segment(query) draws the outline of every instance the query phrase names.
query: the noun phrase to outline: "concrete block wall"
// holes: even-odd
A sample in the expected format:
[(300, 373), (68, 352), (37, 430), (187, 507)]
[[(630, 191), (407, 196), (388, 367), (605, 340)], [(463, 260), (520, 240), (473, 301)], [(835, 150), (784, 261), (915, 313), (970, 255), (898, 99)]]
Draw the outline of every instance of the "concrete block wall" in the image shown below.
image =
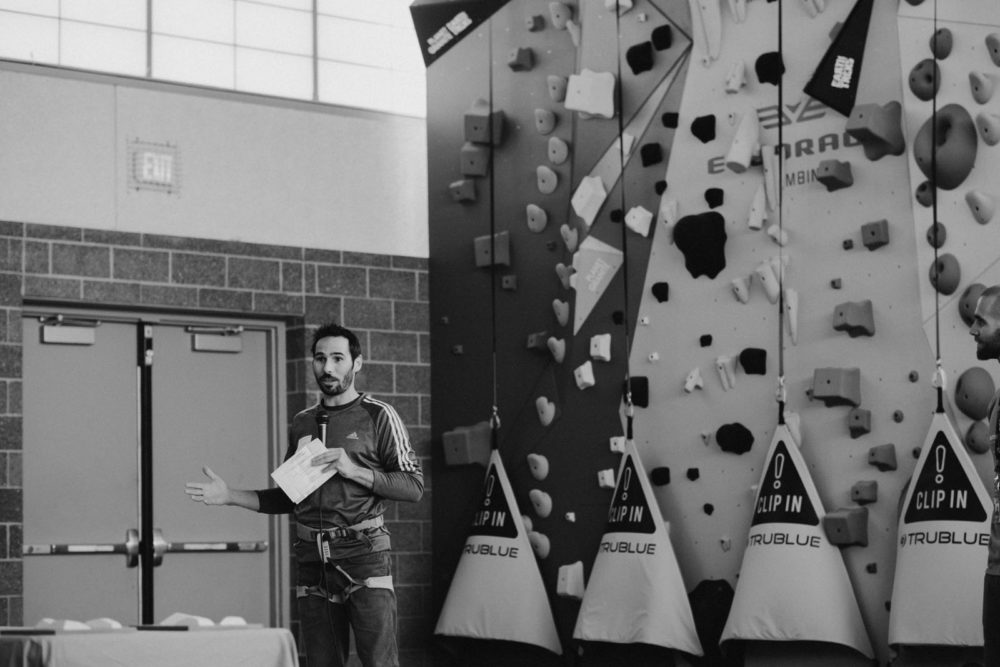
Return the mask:
[(218, 315), (242, 315), (283, 320), (286, 327), (287, 412), (289, 417), (318, 398), (309, 365), (311, 332), (322, 323), (333, 319), (358, 332), (366, 361), (357, 386), (394, 404), (407, 425), (412, 443), (425, 468), (427, 489), (423, 502), (390, 507), (387, 518), (393, 537), (402, 663), (409, 666), (426, 665), (431, 623), (430, 571), (431, 567), (430, 392), (430, 359), (427, 260), (422, 258), (201, 239), (0, 221), (0, 625), (22, 623), (22, 459), (23, 441), (21, 395), (22, 380), (21, 310), (25, 303), (174, 311)]

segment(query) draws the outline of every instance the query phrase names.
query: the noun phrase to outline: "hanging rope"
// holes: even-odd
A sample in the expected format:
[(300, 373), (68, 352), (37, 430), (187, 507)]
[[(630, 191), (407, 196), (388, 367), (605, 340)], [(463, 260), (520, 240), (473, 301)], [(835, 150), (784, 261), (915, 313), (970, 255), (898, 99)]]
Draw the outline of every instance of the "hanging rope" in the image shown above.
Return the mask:
[(778, 135), (777, 156), (778, 185), (777, 190), (777, 216), (779, 247), (779, 257), (777, 273), (778, 286), (778, 383), (776, 395), (778, 406), (778, 425), (785, 424), (784, 412), (786, 399), (784, 360), (785, 296), (784, 288), (783, 221), (784, 157), (783, 127), (784, 123), (784, 70), (783, 43), (783, 3), (779, 0), (778, 5), (778, 45), (779, 67), (778, 96)]
[(615, 6), (617, 83), (616, 88), (616, 101), (618, 124), (618, 141), (620, 168), (619, 185), (619, 205), (623, 263), (622, 261), (624, 304), (625, 371), (625, 385), (624, 398), (626, 406), (626, 440), (633, 440), (633, 433), (634, 405), (633, 406), (629, 357), (630, 351), (630, 335), (629, 316), (630, 312), (628, 279), (629, 275), (627, 241), (627, 225), (625, 221), (626, 212), (624, 126), (623, 87), (622, 82), (620, 0), (616, 0)]
[(487, 22), (489, 59), (488, 66), (488, 98), (487, 135), (489, 139), (489, 154), (488, 165), (490, 245), (491, 249), (490, 264), (491, 341), (491, 380), (492, 390), (490, 422), (491, 432), (491, 449), (499, 450), (498, 433), (500, 426), (498, 390), (497, 357), (497, 323), (496, 278), (497, 269), (496, 258), (496, 224), (494, 186), (494, 155), (496, 144), (496, 137), (494, 136), (493, 57), (492, 19)]
[[(936, 180), (937, 176), (937, 94), (940, 82), (939, 71), (937, 61), (937, 0), (933, 2), (933, 28), (932, 39), (934, 47), (932, 51), (934, 67), (934, 92), (932, 99), (931, 136), (932, 140), (931, 163), (931, 177), (929, 181), (931, 188), (932, 230), (934, 265), (934, 272), (939, 283), (941, 277), (936, 274), (940, 271), (938, 250), (939, 242), (938, 209)], [(935, 284), (934, 288), (935, 304), (934, 310), (935, 330), (935, 342), (936, 368), (933, 383), (936, 389), (937, 399), (936, 413), (944, 413), (943, 395), (944, 391), (944, 376), (941, 353), (940, 316), (940, 293)]]

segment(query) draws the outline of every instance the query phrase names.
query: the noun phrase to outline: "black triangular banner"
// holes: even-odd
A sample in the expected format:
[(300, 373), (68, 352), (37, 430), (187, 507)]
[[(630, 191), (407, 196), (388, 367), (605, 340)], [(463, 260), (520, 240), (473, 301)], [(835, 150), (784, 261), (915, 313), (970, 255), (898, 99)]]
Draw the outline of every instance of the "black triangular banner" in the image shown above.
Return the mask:
[(904, 523), (914, 523), (922, 521), (956, 521), (981, 522), (986, 519), (986, 511), (956, 454), (943, 431), (938, 431), (922, 468), (919, 472), (904, 517)]
[(650, 509), (643, 489), (642, 484), (631, 456), (627, 456), (621, 471), (609, 511), (607, 532), (627, 532), (653, 534), (656, 529)]
[(511, 514), (503, 488), (497, 472), (496, 466), (491, 464), (484, 482), (483, 499), (473, 518), (473, 523), (470, 535), (516, 538), (518, 534), (514, 518)]
[(864, 54), (874, 0), (858, 0), (825, 54), (804, 90), (809, 95), (848, 117), (854, 106), (860, 79)]
[(476, 27), (490, 17), (511, 0), (417, 0), (410, 5), (410, 11), (424, 61), (427, 67), (456, 44)]
[(779, 440), (776, 446), (767, 471), (759, 489), (751, 526), (770, 523), (782, 523), (811, 525), (815, 526), (820, 522), (795, 464), (790, 455), (784, 440)]

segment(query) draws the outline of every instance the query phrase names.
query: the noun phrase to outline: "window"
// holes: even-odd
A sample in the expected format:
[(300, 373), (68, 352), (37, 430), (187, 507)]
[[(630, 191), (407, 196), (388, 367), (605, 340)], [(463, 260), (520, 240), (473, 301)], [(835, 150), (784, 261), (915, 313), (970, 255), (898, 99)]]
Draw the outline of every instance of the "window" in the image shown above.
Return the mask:
[(0, 0), (0, 58), (182, 83), (423, 117), (426, 103), (424, 67), (409, 13), (409, 0)]

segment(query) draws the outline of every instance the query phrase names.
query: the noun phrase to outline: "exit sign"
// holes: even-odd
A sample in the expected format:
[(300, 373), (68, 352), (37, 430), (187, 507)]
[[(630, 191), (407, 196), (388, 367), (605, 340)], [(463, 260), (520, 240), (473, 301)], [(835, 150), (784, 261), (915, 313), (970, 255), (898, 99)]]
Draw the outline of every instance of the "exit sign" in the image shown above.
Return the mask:
[(162, 144), (138, 141), (130, 141), (129, 146), (129, 188), (136, 190), (151, 190), (164, 192), (170, 194), (179, 194), (180, 186), (180, 165), (178, 147), (171, 144)]

